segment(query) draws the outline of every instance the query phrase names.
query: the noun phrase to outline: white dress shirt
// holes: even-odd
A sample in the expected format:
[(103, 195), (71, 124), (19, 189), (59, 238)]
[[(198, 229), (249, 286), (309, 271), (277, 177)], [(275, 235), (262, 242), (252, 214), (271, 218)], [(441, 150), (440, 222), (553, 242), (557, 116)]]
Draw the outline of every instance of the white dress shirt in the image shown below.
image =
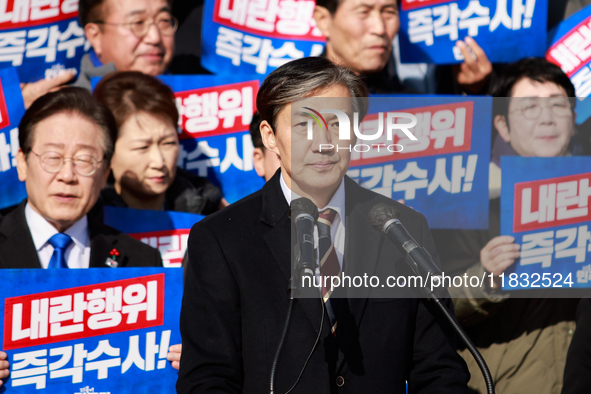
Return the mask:
[[(328, 208), (334, 209), (337, 213), (331, 227), (331, 237), (337, 256), (341, 270), (343, 272), (343, 259), (345, 248), (345, 193), (344, 178), (343, 178), (337, 190), (329, 202), (325, 207), (319, 209), (319, 212), (322, 212)], [(280, 180), (281, 188), (289, 206), (292, 200), (302, 197), (295, 193), (287, 186), (283, 176), (283, 174), (281, 174)], [(317, 248), (318, 239), (317, 228), (314, 227), (315, 248)]]
[[(47, 268), (53, 253), (54, 249), (48, 242), (51, 237), (59, 232), (57, 229), (38, 213), (27, 203), (25, 209), (25, 216), (28, 227), (32, 236), (35, 247), (39, 257), (40, 263), (42, 268)], [(90, 260), (90, 242), (87, 217), (85, 216), (75, 223), (64, 232), (74, 240), (68, 247), (65, 252), (65, 258), (69, 268), (88, 268)]]

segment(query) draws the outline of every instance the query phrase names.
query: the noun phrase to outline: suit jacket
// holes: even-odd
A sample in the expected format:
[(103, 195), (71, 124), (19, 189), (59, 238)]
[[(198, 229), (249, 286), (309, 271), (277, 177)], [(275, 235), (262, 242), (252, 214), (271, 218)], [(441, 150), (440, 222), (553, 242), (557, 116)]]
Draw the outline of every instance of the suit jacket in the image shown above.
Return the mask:
[[(88, 221), (91, 248), (89, 268), (109, 268), (105, 264), (105, 260), (111, 256), (110, 251), (115, 248), (121, 254), (116, 258), (119, 267), (162, 267), (162, 261), (158, 251), (111, 227), (105, 225), (89, 214)], [(18, 207), (1, 219), (0, 224), (0, 268), (41, 268), (37, 252), (25, 218), (25, 200)]]
[[(261, 190), (197, 223), (191, 230), (188, 247), (189, 258), (181, 316), (183, 351), (177, 387), (177, 393), (268, 393), (270, 371), (287, 312), (288, 302), (287, 290), (291, 273), (291, 223), (287, 213), (289, 208), (281, 189), (279, 171)], [(319, 334), (320, 339), (293, 393), (405, 393), (405, 380), (409, 383), (409, 393), (466, 393), (469, 375), (462, 359), (457, 355), (454, 333), (429, 301), (412, 298), (371, 298), (370, 290), (365, 288), (353, 298), (340, 300), (336, 338), (330, 334), (327, 318), (319, 333), (323, 310), (320, 299), (297, 299), (292, 310), (291, 322), (277, 368), (276, 392), (285, 393), (297, 380)], [(400, 219), (419, 243), (425, 245), (432, 255), (436, 254), (425, 217), (413, 210), (362, 188), (346, 177), (346, 249), (344, 259), (344, 272), (349, 275), (371, 274), (378, 271), (408, 274), (401, 252), (369, 223), (368, 213), (376, 203), (385, 202), (395, 205), (401, 212)], [(401, 290), (401, 295), (409, 296), (408, 290)]]

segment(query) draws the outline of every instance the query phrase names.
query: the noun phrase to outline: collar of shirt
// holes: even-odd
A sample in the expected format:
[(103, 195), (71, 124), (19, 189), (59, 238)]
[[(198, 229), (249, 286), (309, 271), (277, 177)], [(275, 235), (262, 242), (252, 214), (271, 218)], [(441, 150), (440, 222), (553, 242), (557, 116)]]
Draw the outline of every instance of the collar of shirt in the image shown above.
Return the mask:
[(89, 57), (94, 67), (101, 67), (103, 64), (96, 53), (93, 48), (91, 48), (88, 53), (89, 55)]
[[(319, 212), (321, 212), (328, 208), (334, 209), (337, 213), (344, 227), (345, 221), (345, 196), (344, 177), (340, 183), (339, 187), (327, 205), (323, 208), (319, 208)], [(289, 206), (292, 200), (296, 199), (301, 197), (294, 192), (287, 186), (283, 176), (281, 173), (280, 182), (281, 188), (284, 195)]]
[[(27, 203), (25, 207), (25, 217), (43, 268), (47, 268), (50, 259), (53, 252), (53, 248), (48, 242), (50, 238), (59, 231), (43, 217), (38, 213)], [(90, 241), (87, 216), (85, 216), (68, 228), (65, 233), (73, 239), (73, 243), (67, 248), (66, 253), (68, 264), (70, 268), (88, 268), (89, 262), (89, 255)], [(78, 251), (74, 260), (71, 252), (76, 247)]]

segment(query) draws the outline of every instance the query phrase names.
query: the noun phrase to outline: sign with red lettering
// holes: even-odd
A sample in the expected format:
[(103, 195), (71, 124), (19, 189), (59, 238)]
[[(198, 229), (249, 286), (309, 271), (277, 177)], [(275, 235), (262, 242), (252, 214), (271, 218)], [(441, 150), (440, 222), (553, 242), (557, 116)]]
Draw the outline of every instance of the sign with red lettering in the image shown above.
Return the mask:
[(179, 318), (182, 295), (182, 269), (144, 267), (140, 268), (97, 268), (66, 270), (28, 269), (3, 269), (2, 290), (0, 298), (0, 325), (4, 332), (0, 339), (0, 349), (6, 352), (10, 361), (10, 375), (2, 384), (11, 394), (28, 394), (38, 392), (61, 393), (117, 393), (123, 388), (133, 388), (133, 392), (174, 393), (174, 382), (179, 374), (166, 359), (170, 345), (180, 344)]
[(231, 28), (239, 29), (244, 32), (285, 39), (301, 39), (325, 41), (316, 25), (313, 16), (316, 1), (310, 0), (215, 0), (214, 8), (213, 21)]
[(237, 83), (175, 92), (176, 103), (180, 114), (179, 125), (185, 131), (179, 138), (194, 138), (225, 134), (245, 130), (249, 128), (253, 113), (256, 111), (256, 97), (259, 87), (259, 80), (254, 80)]
[(164, 309), (164, 274), (104, 283), (97, 285), (77, 287), (5, 299), (4, 341), (3, 348), (8, 350), (100, 335), (162, 325)]
[[(408, 113), (415, 115), (417, 119), (417, 126), (408, 129), (418, 140), (412, 141), (401, 129), (396, 129), (393, 134), (393, 140), (387, 140), (388, 134), (384, 131), (381, 137), (371, 142), (372, 149), (367, 151), (359, 150), (352, 154), (352, 165), (354, 166), (436, 155), (469, 151), (471, 147), (473, 112), (474, 103), (470, 101), (414, 108), (404, 108), (395, 112)], [(389, 113), (385, 112), (381, 115), (373, 113), (366, 116), (359, 129), (362, 134), (374, 134), (381, 121), (383, 130), (387, 130), (386, 120)], [(400, 144), (398, 149), (387, 149), (389, 144)], [(403, 118), (396, 118), (397, 122), (403, 123), (407, 121)]]
[(514, 236), (516, 244), (520, 245), (520, 255), (513, 265), (505, 271), (504, 289), (510, 290), (540, 287), (539, 283), (524, 282), (509, 284), (508, 279), (521, 277), (532, 278), (551, 277), (555, 287), (591, 288), (591, 264), (587, 264), (591, 255), (591, 215), (589, 211), (589, 199), (591, 195), (591, 173), (584, 171), (591, 168), (591, 157), (585, 156), (543, 158), (533, 157), (501, 157), (502, 174), (501, 203), (501, 234)]
[(591, 214), (589, 210), (589, 198), (591, 194), (591, 189), (590, 185), (591, 173), (583, 173), (574, 175), (528, 182), (516, 183), (515, 188), (515, 194), (514, 198), (515, 204), (513, 221), (514, 225), (513, 232), (520, 232), (591, 221)]

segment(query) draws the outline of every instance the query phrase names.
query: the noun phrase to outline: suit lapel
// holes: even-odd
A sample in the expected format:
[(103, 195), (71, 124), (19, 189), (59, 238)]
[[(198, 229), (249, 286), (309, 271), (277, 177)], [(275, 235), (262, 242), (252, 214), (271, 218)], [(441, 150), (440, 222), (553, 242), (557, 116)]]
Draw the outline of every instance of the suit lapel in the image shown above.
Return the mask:
[[(375, 273), (383, 237), (379, 235), (371, 225), (368, 217), (372, 201), (364, 199), (369, 195), (359, 192), (363, 189), (350, 179), (346, 177), (346, 240), (345, 245), (344, 272), (349, 276), (371, 276)], [(348, 294), (349, 306), (358, 323), (362, 316), (370, 290), (368, 285), (352, 289)]]
[(41, 268), (39, 258), (29, 229), (25, 217), (25, 211), (26, 199), (13, 211), (4, 217), (0, 224), (0, 255), (0, 268)]
[[(116, 248), (117, 241), (116, 237), (106, 235), (111, 232), (103, 229), (105, 226), (93, 215), (89, 214), (88, 217), (91, 249), (90, 256), (89, 268), (107, 268), (106, 262), (111, 256), (111, 251)], [(117, 267), (125, 266), (126, 264), (127, 258), (120, 249), (117, 251), (121, 254), (115, 258), (118, 264)]]

